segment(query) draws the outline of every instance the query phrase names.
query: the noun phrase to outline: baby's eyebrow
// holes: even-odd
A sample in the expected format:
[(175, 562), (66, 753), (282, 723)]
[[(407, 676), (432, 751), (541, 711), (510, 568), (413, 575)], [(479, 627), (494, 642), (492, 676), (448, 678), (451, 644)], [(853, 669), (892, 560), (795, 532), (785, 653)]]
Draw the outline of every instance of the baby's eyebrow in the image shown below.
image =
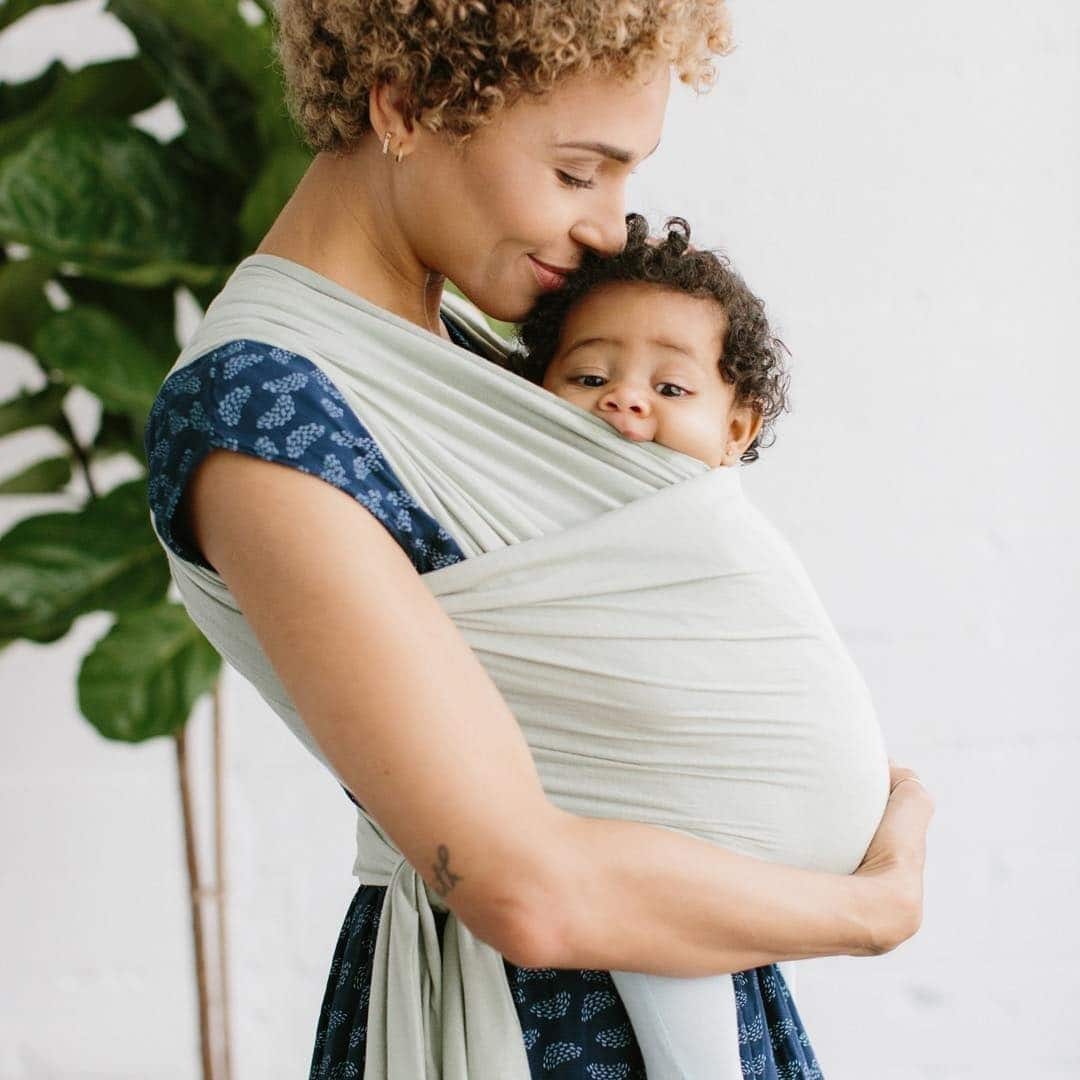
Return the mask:
[(573, 352), (587, 346), (599, 343), (610, 343), (611, 339), (600, 337), (592, 337), (576, 342), (562, 354), (564, 359)]
[(666, 348), (675, 350), (689, 356), (694, 356), (693, 352), (682, 345), (662, 339), (649, 339), (649, 344), (655, 345)]
[[(618, 340), (601, 336), (597, 336), (584, 339), (575, 343), (563, 353), (564, 358), (579, 348), (595, 344), (619, 344)], [(661, 338), (653, 338), (648, 340), (648, 344), (654, 345), (674, 350), (692, 357), (694, 353), (683, 345)]]

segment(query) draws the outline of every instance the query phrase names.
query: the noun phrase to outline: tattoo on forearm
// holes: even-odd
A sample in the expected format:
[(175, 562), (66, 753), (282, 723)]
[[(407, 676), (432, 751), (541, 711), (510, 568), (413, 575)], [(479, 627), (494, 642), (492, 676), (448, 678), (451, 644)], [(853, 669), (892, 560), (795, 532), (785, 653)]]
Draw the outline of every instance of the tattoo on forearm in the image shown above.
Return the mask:
[(436, 851), (440, 862), (431, 865), (437, 879), (433, 887), (440, 896), (445, 897), (462, 878), (449, 869), (449, 851), (447, 846), (440, 844)]

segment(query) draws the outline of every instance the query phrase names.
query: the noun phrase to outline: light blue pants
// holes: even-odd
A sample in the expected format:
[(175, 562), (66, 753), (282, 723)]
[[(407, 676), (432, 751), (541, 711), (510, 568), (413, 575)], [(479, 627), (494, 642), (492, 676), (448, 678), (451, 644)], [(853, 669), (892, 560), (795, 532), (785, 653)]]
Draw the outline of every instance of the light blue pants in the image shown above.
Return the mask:
[[(612, 970), (611, 976), (630, 1019), (641, 1050), (649, 1080), (743, 1080), (739, 1044), (739, 1026), (732, 976), (727, 974), (694, 978), (675, 978), (651, 974)], [(777, 964), (790, 988), (793, 983), (793, 963)]]

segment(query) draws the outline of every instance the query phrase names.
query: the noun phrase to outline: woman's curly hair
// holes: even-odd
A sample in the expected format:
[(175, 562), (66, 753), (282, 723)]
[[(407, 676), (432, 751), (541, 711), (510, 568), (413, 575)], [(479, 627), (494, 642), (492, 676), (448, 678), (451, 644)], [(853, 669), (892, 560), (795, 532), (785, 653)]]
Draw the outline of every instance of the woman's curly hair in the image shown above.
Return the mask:
[(595, 70), (631, 78), (654, 60), (666, 59), (683, 81), (700, 91), (715, 80), (712, 56), (726, 54), (732, 47), (725, 0), (300, 0), (282, 0), (279, 17), (279, 49), (292, 110), (312, 150), (347, 151), (369, 130), (368, 93), (379, 82), (394, 82), (402, 92), (401, 106), (408, 120), (418, 120), (432, 131), (442, 130), (455, 142), (463, 142), (498, 109), (528, 95), (543, 95), (564, 77)]
[(627, 214), (627, 244), (621, 253), (608, 257), (586, 249), (580, 266), (568, 275), (562, 288), (541, 295), (517, 330), (518, 349), (512, 353), (506, 366), (535, 384), (541, 384), (547, 368), (557, 354), (564, 322), (575, 305), (592, 290), (609, 282), (642, 282), (693, 296), (714, 299), (726, 315), (728, 325), (718, 360), (723, 378), (734, 387), (735, 405), (749, 404), (763, 417), (760, 432), (740, 456), (744, 464), (757, 460), (759, 447), (768, 447), (776, 440), (772, 425), (781, 413), (789, 410), (788, 392), (789, 376), (785, 367), (786, 345), (773, 334), (766, 319), (763, 302), (753, 294), (723, 253), (690, 247), (690, 227), (683, 217), (670, 217), (665, 224), (666, 238), (651, 240), (645, 218), (638, 213)]

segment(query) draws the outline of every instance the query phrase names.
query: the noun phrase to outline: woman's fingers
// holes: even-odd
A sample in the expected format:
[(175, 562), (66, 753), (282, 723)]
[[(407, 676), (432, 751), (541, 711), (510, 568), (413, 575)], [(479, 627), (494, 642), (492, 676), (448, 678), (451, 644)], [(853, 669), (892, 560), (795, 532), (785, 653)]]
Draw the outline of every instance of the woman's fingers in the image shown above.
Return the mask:
[(882, 819), (856, 874), (876, 879), (875, 888), (884, 889), (885, 901), (881, 907), (879, 932), (880, 952), (887, 952), (915, 934), (921, 926), (923, 911), (923, 881), (928, 827), (934, 812), (934, 799), (913, 771), (890, 760), (890, 779), (892, 787)]
[(892, 821), (886, 834), (894, 856), (911, 861), (921, 866), (925, 859), (927, 831), (935, 810), (935, 802), (928, 789), (912, 770), (898, 766), (892, 772), (893, 785), (888, 800), (886, 815)]
[(915, 782), (911, 786), (919, 785), (932, 807), (933, 799), (924, 783), (914, 770), (901, 766), (889, 758), (890, 774), (890, 796), (904, 780)]
[(866, 853), (860, 868), (868, 872), (876, 872), (884, 868), (902, 864), (921, 870), (925, 856), (926, 836), (935, 805), (933, 797), (921, 782), (902, 782), (918, 780), (913, 770), (889, 762), (892, 787), (882, 819)]
[(935, 810), (935, 803), (933, 797), (921, 782), (898, 782), (890, 796), (889, 801), (900, 832), (908, 835), (908, 843), (901, 845), (908, 850), (925, 851), (926, 832)]

